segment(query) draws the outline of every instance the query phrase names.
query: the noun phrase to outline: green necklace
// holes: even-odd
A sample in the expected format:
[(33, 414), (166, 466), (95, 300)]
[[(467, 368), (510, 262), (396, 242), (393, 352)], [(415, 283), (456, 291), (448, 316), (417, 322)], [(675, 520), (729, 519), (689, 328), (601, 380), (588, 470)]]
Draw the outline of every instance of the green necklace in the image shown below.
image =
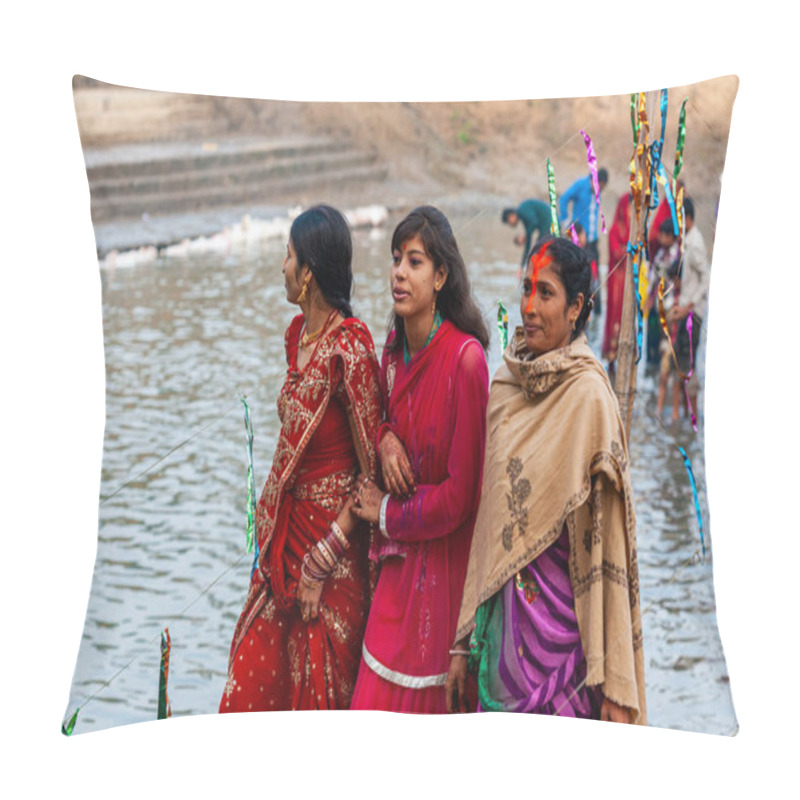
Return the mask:
[[(432, 340), (443, 321), (443, 319), (437, 308), (435, 313), (431, 330), (423, 347), (427, 346)], [(403, 351), (404, 363), (406, 366), (410, 363), (411, 357), (408, 350), (407, 343), (407, 337), (404, 336), (404, 347)]]

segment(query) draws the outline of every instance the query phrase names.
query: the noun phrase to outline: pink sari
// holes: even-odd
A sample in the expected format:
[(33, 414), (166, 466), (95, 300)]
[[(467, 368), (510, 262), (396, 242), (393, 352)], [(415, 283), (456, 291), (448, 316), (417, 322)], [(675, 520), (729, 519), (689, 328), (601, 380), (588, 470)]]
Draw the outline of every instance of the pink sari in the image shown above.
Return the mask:
[(488, 372), (485, 356), (479, 343), (445, 320), (430, 343), (405, 364), (402, 349), (384, 351), (380, 375), (386, 422), (405, 445), (419, 487), (409, 501), (388, 500), (385, 524), (388, 537), (377, 536), (372, 556), (383, 561), (366, 628), (361, 662), (351, 708), (427, 713), (445, 713), (444, 685), (459, 612), (480, 490), (485, 440)]
[(627, 260), (627, 245), (629, 240), (630, 218), (630, 194), (622, 195), (618, 202), (613, 223), (609, 232), (609, 273), (606, 283), (606, 312), (602, 350), (602, 357), (613, 363), (617, 354), (622, 311)]

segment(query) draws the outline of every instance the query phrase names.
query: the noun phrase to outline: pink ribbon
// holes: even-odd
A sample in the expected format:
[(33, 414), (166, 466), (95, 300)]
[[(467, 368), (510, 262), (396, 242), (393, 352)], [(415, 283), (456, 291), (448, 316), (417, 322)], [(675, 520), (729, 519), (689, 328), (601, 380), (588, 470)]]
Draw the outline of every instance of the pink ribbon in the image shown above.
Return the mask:
[(684, 390), (688, 408), (690, 412), (692, 427), (695, 433), (698, 431), (696, 415), (692, 406), (689, 393), (688, 383), (693, 373), (693, 346), (692, 342), (693, 322), (693, 314), (690, 310), (686, 320), (686, 328), (689, 338), (690, 360), (689, 369), (684, 379)]
[(597, 160), (593, 144), (591, 139), (582, 128), (580, 132), (585, 141), (587, 150), (587, 160), (590, 171), (597, 204), (602, 223), (602, 232), (606, 233), (605, 219), (600, 204), (600, 191), (599, 186)]

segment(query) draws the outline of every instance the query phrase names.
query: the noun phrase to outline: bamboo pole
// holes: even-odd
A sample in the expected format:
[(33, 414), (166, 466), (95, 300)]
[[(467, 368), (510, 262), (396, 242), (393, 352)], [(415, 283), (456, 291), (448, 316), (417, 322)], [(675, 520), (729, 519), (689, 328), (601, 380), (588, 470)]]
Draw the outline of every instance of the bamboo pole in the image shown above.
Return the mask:
[[(633, 260), (632, 255), (628, 252), (623, 297), (623, 302), (614, 389), (618, 399), (622, 420), (625, 427), (626, 441), (629, 441), (636, 382), (636, 360), (637, 354), (636, 333), (637, 315), (632, 266)], [(632, 212), (631, 226), (636, 225), (635, 214), (632, 203), (631, 214)], [(641, 232), (641, 221), (637, 227), (637, 242)]]

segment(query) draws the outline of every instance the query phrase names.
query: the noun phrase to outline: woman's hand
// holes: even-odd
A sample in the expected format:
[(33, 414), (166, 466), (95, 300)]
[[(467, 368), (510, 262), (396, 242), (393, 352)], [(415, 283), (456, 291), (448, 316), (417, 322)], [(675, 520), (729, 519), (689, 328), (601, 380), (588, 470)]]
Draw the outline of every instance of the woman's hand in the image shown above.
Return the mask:
[(301, 578), (297, 591), (297, 601), (304, 621), (307, 622), (318, 617), (320, 599), (323, 587), (323, 583), (317, 584), (313, 589)]
[[(340, 511), (337, 521), (339, 527), (348, 539), (353, 529), (358, 523), (358, 519), (355, 514), (355, 502), (354, 504), (355, 491), (347, 496), (346, 500)], [(356, 484), (356, 491), (358, 488), (358, 484)], [(359, 482), (363, 479), (360, 477)]]
[(605, 697), (601, 706), (600, 719), (604, 721), (609, 721), (627, 724), (631, 724), (631, 713), (630, 709), (616, 704)]
[(372, 481), (362, 475), (359, 478), (353, 497), (353, 504), (352, 512), (361, 519), (377, 525), (379, 521), (381, 504), (385, 495)]
[(406, 450), (399, 438), (389, 430), (381, 439), (378, 447), (384, 483), (390, 494), (397, 499), (407, 499), (416, 489), (413, 471)]
[(445, 684), (446, 704), (447, 713), (467, 713), (466, 692), (467, 668), (467, 657), (463, 655), (452, 655), (450, 665)]

